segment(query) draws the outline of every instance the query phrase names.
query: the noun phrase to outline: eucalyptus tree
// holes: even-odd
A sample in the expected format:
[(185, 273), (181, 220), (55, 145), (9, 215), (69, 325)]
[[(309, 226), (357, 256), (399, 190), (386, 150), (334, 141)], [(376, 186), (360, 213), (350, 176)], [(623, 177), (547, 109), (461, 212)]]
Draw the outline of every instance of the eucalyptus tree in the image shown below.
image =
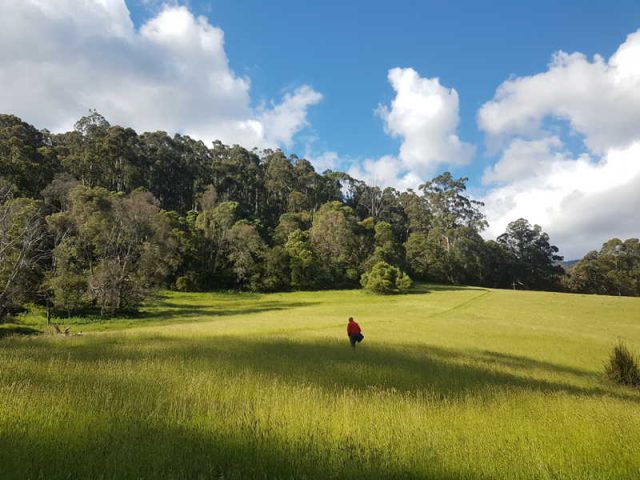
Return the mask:
[(65, 170), (77, 178), (82, 184), (90, 187), (97, 186), (111, 187), (108, 185), (102, 185), (102, 180), (108, 177), (107, 164), (104, 158), (105, 153), (104, 142), (111, 126), (107, 120), (96, 111), (92, 110), (89, 115), (81, 117), (75, 124), (73, 131), (55, 136), (56, 151)]
[(212, 183), (216, 190), (220, 201), (234, 201), (238, 203), (240, 211), (258, 218), (266, 209), (264, 202), (264, 174), (258, 154), (237, 145), (229, 147), (218, 141), (213, 144), (211, 151), (212, 158), (211, 169)]
[(172, 231), (170, 221), (149, 192), (136, 191), (127, 196), (117, 195), (101, 187), (91, 188), (81, 185), (70, 192), (68, 209), (48, 217), (49, 228), (55, 234), (56, 244), (53, 253), (53, 267), (47, 283), (53, 291), (56, 306), (67, 311), (97, 306), (103, 315), (135, 308), (156, 288), (160, 285), (178, 263), (177, 252), (177, 241)]
[(239, 206), (238, 202), (222, 202), (214, 208), (205, 210), (198, 214), (195, 224), (196, 228), (199, 229), (206, 240), (207, 259), (210, 273), (219, 280), (225, 278), (229, 265), (229, 249), (232, 241), (231, 230), (235, 223), (240, 219), (239, 214)]
[(328, 281), (334, 281), (338, 285), (348, 285), (358, 281), (360, 274), (361, 264), (365, 260), (359, 247), (359, 239), (358, 235), (359, 227), (353, 209), (337, 201), (325, 203), (314, 216), (313, 224), (310, 230), (310, 239), (314, 249), (317, 253), (323, 270)]
[(510, 223), (504, 233), (498, 237), (497, 242), (505, 248), (512, 258), (511, 271), (514, 287), (519, 286), (530, 289), (549, 289), (558, 288), (559, 279), (563, 272), (563, 268), (557, 263), (564, 258), (558, 254), (558, 248), (550, 243), (549, 235), (543, 231), (539, 225), (532, 225), (525, 219), (521, 218)]
[(191, 160), (190, 156), (184, 152), (187, 148), (185, 138), (178, 135), (174, 137), (169, 136), (166, 132), (158, 131), (145, 133), (139, 136), (145, 164), (145, 186), (158, 200), (163, 209), (173, 210), (183, 214), (193, 208), (198, 193), (194, 189), (198, 168)]
[(427, 204), (432, 217), (432, 228), (438, 231), (442, 239), (444, 248), (447, 252), (451, 251), (457, 238), (457, 234), (463, 226), (479, 232), (485, 229), (487, 225), (484, 214), (480, 210), (484, 203), (469, 198), (465, 195), (467, 178), (463, 177), (455, 179), (449, 172), (445, 172), (419, 187)]
[(19, 306), (26, 301), (33, 301), (37, 296), (42, 274), (50, 255), (47, 231), (40, 202), (25, 198), (13, 198), (9, 192), (0, 190), (0, 324), (4, 321), (11, 310)]
[(569, 289), (577, 292), (616, 295), (640, 296), (640, 242), (636, 237), (625, 240), (614, 238), (604, 243), (599, 251), (593, 251), (588, 253), (570, 269), (565, 283)]
[(40, 192), (52, 179), (55, 173), (59, 171), (61, 167), (52, 146), (50, 133), (39, 130), (15, 116), (0, 114), (0, 178), (3, 183), (12, 185), (13, 193), (19, 196), (37, 197)]

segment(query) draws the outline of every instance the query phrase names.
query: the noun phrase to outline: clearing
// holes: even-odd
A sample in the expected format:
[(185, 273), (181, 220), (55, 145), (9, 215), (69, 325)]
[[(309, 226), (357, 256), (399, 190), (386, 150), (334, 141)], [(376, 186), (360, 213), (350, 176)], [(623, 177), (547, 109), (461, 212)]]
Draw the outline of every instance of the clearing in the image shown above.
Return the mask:
[[(44, 336), (0, 338), (0, 478), (405, 478), (480, 479), (557, 478), (588, 479), (640, 478), (640, 391), (611, 385), (602, 377), (603, 363), (616, 339), (623, 338), (636, 353), (640, 348), (640, 299), (424, 285), (411, 294), (391, 297), (372, 296), (359, 290), (270, 294), (187, 294), (167, 292), (138, 318), (88, 323), (82, 319), (69, 319), (73, 332), (84, 331), (83, 337)], [(345, 332), (347, 316), (355, 316), (367, 339), (353, 352)]]

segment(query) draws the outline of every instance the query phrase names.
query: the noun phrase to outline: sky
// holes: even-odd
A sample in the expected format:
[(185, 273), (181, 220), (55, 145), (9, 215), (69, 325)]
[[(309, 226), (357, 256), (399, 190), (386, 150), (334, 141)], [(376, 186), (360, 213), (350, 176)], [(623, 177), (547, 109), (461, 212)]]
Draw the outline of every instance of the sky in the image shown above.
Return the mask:
[(598, 1), (389, 1), (197, 0), (1, 0), (0, 5), (0, 112), (12, 113), (41, 128), (64, 132), (93, 107), (113, 122), (138, 129), (185, 133), (208, 142), (217, 139), (251, 148), (278, 148), (310, 159), (318, 170), (338, 169), (380, 186), (415, 188), (444, 170), (468, 178), (469, 194), (483, 202), (490, 226), (484, 236), (494, 238), (520, 216), (541, 225), (568, 260), (580, 257), (610, 238), (640, 237), (640, 1)]

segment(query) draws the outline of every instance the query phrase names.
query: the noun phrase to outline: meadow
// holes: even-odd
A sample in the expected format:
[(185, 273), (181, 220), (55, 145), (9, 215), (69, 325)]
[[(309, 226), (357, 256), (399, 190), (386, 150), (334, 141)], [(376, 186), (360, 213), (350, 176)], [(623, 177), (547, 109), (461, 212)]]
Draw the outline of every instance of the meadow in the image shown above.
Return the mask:
[[(260, 478), (613, 479), (640, 479), (640, 391), (611, 384), (603, 376), (603, 362), (619, 337), (638, 353), (640, 349), (640, 299), (422, 285), (410, 294), (391, 297), (374, 296), (360, 291), (339, 291), (262, 294), (213, 293), (195, 294), (165, 292), (137, 317), (101, 321), (78, 318), (64, 320), (78, 336), (43, 335), (0, 339), (0, 478), (208, 478), (231, 479)], [(354, 352), (348, 344), (345, 331), (347, 316), (354, 316), (363, 328), (366, 339)], [(29, 315), (22, 320), (30, 325), (43, 322), (40, 315)]]

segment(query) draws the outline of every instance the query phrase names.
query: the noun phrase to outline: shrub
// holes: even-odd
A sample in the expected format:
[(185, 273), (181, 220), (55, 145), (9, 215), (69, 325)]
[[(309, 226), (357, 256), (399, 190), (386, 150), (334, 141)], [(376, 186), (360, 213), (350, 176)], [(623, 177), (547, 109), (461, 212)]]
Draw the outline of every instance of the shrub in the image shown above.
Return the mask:
[(410, 289), (413, 283), (410, 277), (398, 268), (384, 261), (379, 261), (373, 267), (370, 272), (363, 274), (361, 278), (361, 285), (367, 290), (379, 294), (391, 294), (398, 293)]
[(638, 366), (638, 360), (633, 355), (624, 343), (621, 341), (613, 348), (608, 361), (605, 365), (605, 371), (608, 378), (618, 384), (634, 386), (640, 386), (640, 369)]

